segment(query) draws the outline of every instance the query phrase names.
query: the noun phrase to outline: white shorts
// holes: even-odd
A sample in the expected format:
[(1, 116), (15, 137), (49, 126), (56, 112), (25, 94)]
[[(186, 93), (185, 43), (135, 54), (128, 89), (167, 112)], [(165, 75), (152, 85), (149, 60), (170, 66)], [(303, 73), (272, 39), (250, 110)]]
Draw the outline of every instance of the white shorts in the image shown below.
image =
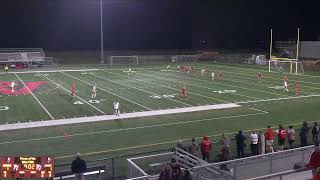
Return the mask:
[(273, 145), (273, 140), (266, 140), (266, 145), (271, 146)]

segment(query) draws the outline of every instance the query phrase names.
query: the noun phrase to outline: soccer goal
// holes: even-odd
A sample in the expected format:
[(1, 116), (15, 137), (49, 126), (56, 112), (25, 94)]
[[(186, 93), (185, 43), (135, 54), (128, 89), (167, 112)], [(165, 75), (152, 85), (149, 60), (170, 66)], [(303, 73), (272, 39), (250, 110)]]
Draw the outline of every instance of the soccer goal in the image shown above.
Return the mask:
[(139, 64), (139, 60), (138, 56), (111, 56), (110, 59), (110, 65), (137, 65)]
[(304, 74), (304, 69), (302, 63), (302, 62), (287, 60), (270, 60), (268, 65), (269, 67), (269, 72), (290, 73), (288, 74)]

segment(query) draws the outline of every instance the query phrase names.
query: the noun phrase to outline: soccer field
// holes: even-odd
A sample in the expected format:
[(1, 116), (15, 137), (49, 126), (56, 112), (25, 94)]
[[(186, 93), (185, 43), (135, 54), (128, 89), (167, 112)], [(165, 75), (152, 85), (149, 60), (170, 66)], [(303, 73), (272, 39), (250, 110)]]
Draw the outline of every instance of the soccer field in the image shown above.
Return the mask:
[[(142, 66), (136, 66), (132, 68), (134, 72), (133, 77), (128, 77), (127, 68), (120, 67), (92, 69), (79, 69), (75, 67), (68, 70), (55, 70), (44, 72), (15, 72), (0, 75), (1, 94), (0, 99), (0, 121), (2, 127), (18, 123), (26, 123), (56, 120), (66, 122), (79, 119), (89, 119), (93, 117), (104, 115), (110, 119), (105, 121), (82, 123), (70, 123), (65, 125), (0, 131), (0, 150), (3, 155), (52, 155), (56, 157), (57, 163), (69, 162), (77, 152), (83, 154), (85, 159), (92, 159), (172, 147), (178, 139), (187, 140), (209, 134), (213, 140), (219, 139), (221, 133), (232, 134), (240, 129), (247, 130), (264, 128), (268, 125), (275, 126), (280, 125), (298, 124), (304, 121), (310, 122), (319, 120), (320, 114), (319, 108), (320, 102), (320, 74), (313, 73), (302, 75), (288, 75), (290, 92), (285, 93), (282, 88), (284, 74), (265, 72), (263, 67), (240, 65), (227, 65), (211, 63), (194, 63), (195, 74), (176, 72), (176, 64), (167, 70), (166, 65)], [(177, 113), (179, 109), (197, 106), (207, 107), (221, 104), (234, 104), (238, 106), (229, 108), (205, 109), (201, 111)], [(121, 114), (119, 118), (113, 115), (112, 102), (116, 100), (120, 102)], [(208, 69), (216, 72), (215, 80), (201, 75), (201, 69)], [(97, 84), (97, 98), (91, 99), (91, 92), (93, 84)], [(180, 98), (180, 90), (185, 85), (189, 95), (185, 98)], [(294, 87), (294, 80), (299, 82), (299, 95), (295, 96)], [(170, 113), (154, 116), (153, 112), (171, 109)], [(257, 80), (257, 74), (260, 70), (265, 77), (261, 82)], [(72, 82), (75, 87), (75, 96), (71, 97), (70, 93)], [(13, 93), (9, 86), (13, 80), (17, 83)], [(217, 77), (219, 70), (224, 72), (223, 80)], [(148, 116), (135, 116), (139, 112), (148, 112)], [(121, 119), (127, 113), (132, 113), (132, 117)], [(214, 146), (215, 154), (219, 146)]]

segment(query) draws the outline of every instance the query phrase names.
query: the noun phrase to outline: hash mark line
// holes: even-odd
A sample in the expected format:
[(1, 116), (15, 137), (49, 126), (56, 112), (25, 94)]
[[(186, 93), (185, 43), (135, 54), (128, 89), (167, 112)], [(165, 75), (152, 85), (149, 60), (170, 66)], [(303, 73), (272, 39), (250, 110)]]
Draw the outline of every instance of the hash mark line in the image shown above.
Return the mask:
[[(208, 83), (211, 84), (218, 84), (228, 86), (237, 88), (244, 89), (252, 91), (256, 91), (257, 92), (270, 94), (275, 95), (287, 96), (288, 95), (279, 94), (266, 91), (258, 90), (256, 90), (244, 87), (232, 85), (228, 84), (215, 82), (207, 80), (203, 80), (198, 78), (197, 79), (193, 79), (195, 80)], [(185, 78), (186, 79), (192, 79), (188, 77), (176, 76), (178, 75), (168, 74), (175, 77)], [(235, 81), (230, 81), (233, 82)]]
[[(158, 95), (158, 94), (145, 90), (129, 85), (128, 85), (118, 82), (113, 81), (103, 77), (96, 75), (91, 75), (97, 77), (101, 79), (102, 79), (118, 84), (129, 87), (139, 90), (143, 92), (144, 92), (154, 95)], [(193, 106), (191, 105), (174, 99), (168, 98), (163, 98), (166, 99), (179, 103), (189, 106)]]
[[(107, 114), (105, 112), (99, 109), (88, 102), (80, 97), (76, 95), (74, 96), (76, 97), (87, 104), (92, 107), (98, 111), (103, 114)], [(44, 77), (48, 80), (55, 84), (57, 86), (63, 89), (69, 93), (71, 94), (71, 92), (65, 88), (63, 87), (59, 84), (54, 81), (46, 76), (42, 75), (44, 74), (39, 73), (40, 75)]]
[[(153, 109), (150, 108), (140, 104), (136, 102), (121, 96), (111, 92), (105, 89), (101, 88), (97, 86), (97, 88), (108, 93), (118, 97), (125, 100), (135, 104), (144, 108), (152, 111)], [(66, 72), (60, 72), (63, 74), (78, 80), (82, 82), (91, 86), (93, 86), (93, 84), (89, 83), (78, 78), (71, 75), (64, 73)]]
[(266, 111), (255, 108), (250, 107), (249, 109), (255, 110), (261, 112), (265, 113), (269, 113), (270, 112)]
[[(159, 127), (172, 126), (182, 124), (190, 124), (202, 122), (211, 121), (221, 119), (229, 119), (241, 117), (245, 117), (259, 115), (263, 115), (269, 113), (263, 112), (259, 112), (257, 113), (252, 113), (240, 115), (229, 116), (221, 117), (209, 118), (201, 119), (186, 121), (181, 121), (173, 123), (166, 123), (153, 125), (145, 126), (141, 126), (129, 128), (124, 128), (116, 129), (101, 131), (91, 132), (83, 133), (69, 134), (68, 136), (70, 137), (83, 136), (101, 134), (106, 134), (115, 132), (126, 131), (143, 129)], [(6, 144), (10, 144), (26, 142), (37, 141), (53, 139), (57, 139), (64, 138), (64, 136), (60, 136), (55, 136), (40, 138), (27, 139), (21, 140), (9, 141), (5, 142), (1, 142), (0, 145)]]
[[(230, 102), (218, 99), (203, 95), (195, 93), (189, 92), (187, 93), (192, 94), (198, 96), (203, 97), (214, 100), (226, 103), (230, 103)], [(163, 85), (159, 84), (146, 81), (143, 82), (145, 82), (157, 85), (158, 86), (164, 87), (170, 89), (174, 90), (178, 91), (176, 90), (180, 91), (181, 90), (170, 87), (166, 85)], [(114, 73), (109, 72), (106, 73), (110, 73), (112, 74), (119, 75)], [(149, 75), (145, 75), (140, 73), (142, 75), (147, 76)], [(150, 76), (148, 77), (152, 77), (154, 76)], [(136, 79), (135, 77), (134, 79)]]
[(50, 113), (43, 105), (39, 100), (33, 93), (26, 85), (16, 73), (14, 73), (15, 75), (19, 80), (26, 88), (31, 94), (39, 104), (45, 111), (49, 116), (53, 121), (54, 119), (54, 118)]

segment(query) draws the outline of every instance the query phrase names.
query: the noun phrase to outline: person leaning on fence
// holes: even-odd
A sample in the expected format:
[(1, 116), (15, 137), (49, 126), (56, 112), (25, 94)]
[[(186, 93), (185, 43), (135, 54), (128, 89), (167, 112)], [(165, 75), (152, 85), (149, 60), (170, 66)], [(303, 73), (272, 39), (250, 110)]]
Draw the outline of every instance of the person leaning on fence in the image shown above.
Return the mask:
[(274, 137), (274, 133), (271, 127), (269, 125), (265, 134), (266, 140), (266, 144), (268, 152), (268, 153), (272, 153), (274, 152), (273, 145)]
[(220, 142), (221, 148), (221, 152), (223, 156), (222, 159), (226, 160), (230, 160), (232, 159), (231, 150), (231, 143), (229, 138), (224, 134), (222, 134), (222, 138)]
[(320, 166), (320, 155), (319, 142), (315, 142), (317, 143), (314, 146), (314, 150), (311, 154), (310, 159), (307, 165), (306, 166), (306, 167), (311, 168), (312, 168), (312, 171), (314, 175), (318, 167), (319, 168)]
[(85, 173), (87, 169), (86, 162), (80, 158), (80, 153), (77, 153), (76, 158), (76, 159), (72, 161), (72, 163), (71, 167), (72, 173), (76, 174), (75, 175), (75, 179), (78, 180), (84, 180), (84, 173)]
[(259, 154), (258, 145), (258, 134), (255, 134), (257, 133), (253, 130), (249, 137), (250, 143), (251, 152), (253, 156), (254, 156)]
[(313, 144), (315, 144), (315, 142), (319, 142), (318, 135), (319, 137), (319, 126), (317, 122), (314, 122), (314, 125), (312, 129), (312, 136)]
[(235, 136), (237, 147), (237, 154), (238, 158), (244, 158), (244, 153), (245, 143), (246, 137), (242, 134), (242, 130), (239, 130), (238, 134)]
[(313, 179), (311, 180), (320, 180), (320, 167), (318, 168), (317, 168), (316, 172), (313, 176)]
[(307, 139), (308, 139), (307, 135), (308, 137), (309, 128), (307, 122), (303, 122), (303, 124), (299, 134), (300, 138), (301, 147), (307, 146), (308, 144)]
[(191, 143), (188, 147), (188, 152), (193, 155), (196, 156), (200, 155), (199, 154), (200, 149), (198, 144), (196, 143), (195, 138), (192, 138), (192, 142)]
[(212, 149), (212, 143), (207, 136), (204, 136), (202, 141), (201, 143), (201, 147), (202, 159), (208, 161), (209, 161), (210, 157), (209, 156)]
[(159, 178), (159, 180), (174, 180), (174, 176), (173, 175), (172, 170), (169, 164), (166, 164), (163, 169), (160, 173)]
[(259, 155), (265, 154), (265, 136), (263, 132), (261, 130), (258, 135), (258, 143), (259, 151)]
[(287, 132), (289, 146), (291, 150), (293, 148), (293, 144), (294, 142), (296, 137), (295, 136), (295, 128), (294, 130), (293, 126), (289, 126), (289, 128)]

